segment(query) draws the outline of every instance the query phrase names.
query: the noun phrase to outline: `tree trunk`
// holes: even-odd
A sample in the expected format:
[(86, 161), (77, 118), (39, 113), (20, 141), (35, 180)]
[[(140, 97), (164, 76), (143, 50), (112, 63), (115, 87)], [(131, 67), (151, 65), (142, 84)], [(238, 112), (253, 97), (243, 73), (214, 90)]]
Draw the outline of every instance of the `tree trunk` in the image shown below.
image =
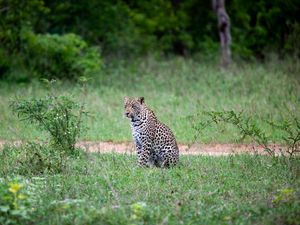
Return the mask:
[(218, 22), (218, 27), (220, 39), (221, 49), (222, 53), (221, 64), (223, 67), (227, 67), (230, 64), (231, 60), (231, 53), (230, 46), (231, 42), (230, 25), (230, 19), (226, 11), (225, 6), (225, 0), (212, 0), (213, 2), (213, 8), (216, 14), (217, 14)]

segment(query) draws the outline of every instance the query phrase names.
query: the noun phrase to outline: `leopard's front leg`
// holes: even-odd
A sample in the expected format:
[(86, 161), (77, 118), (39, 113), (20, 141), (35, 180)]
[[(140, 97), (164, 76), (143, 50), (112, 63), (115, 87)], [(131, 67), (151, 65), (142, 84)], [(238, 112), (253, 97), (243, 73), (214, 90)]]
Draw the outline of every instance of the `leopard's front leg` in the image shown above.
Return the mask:
[(148, 167), (150, 164), (150, 160), (151, 146), (151, 142), (147, 142), (149, 141), (142, 143), (136, 143), (138, 159), (138, 165), (144, 167)]

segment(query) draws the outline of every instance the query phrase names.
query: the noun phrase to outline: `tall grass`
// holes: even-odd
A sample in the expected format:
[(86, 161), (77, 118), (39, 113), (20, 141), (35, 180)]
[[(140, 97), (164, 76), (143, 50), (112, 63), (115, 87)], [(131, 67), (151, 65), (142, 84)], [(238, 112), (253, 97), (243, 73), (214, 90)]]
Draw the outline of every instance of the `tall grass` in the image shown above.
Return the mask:
[[(242, 111), (249, 116), (254, 116), (258, 119), (279, 119), (292, 113), (296, 115), (300, 108), (300, 81), (299, 76), (300, 66), (290, 61), (273, 61), (265, 64), (255, 63), (241, 63), (233, 65), (231, 69), (226, 71), (220, 70), (218, 66), (211, 62), (207, 62), (195, 59), (174, 58), (170, 59), (158, 60), (152, 57), (148, 57), (130, 63), (126, 61), (111, 62), (98, 77), (94, 77), (87, 85), (84, 92), (79, 84), (66, 82), (62, 83), (56, 82), (53, 87), (53, 91), (58, 94), (72, 95), (76, 101), (84, 102), (91, 115), (88, 122), (89, 129), (83, 139), (98, 140), (129, 141), (131, 137), (129, 122), (123, 116), (123, 96), (145, 96), (145, 101), (156, 113), (159, 119), (171, 127), (179, 142), (193, 142), (194, 132), (187, 117), (195, 114), (202, 110), (208, 111), (212, 110), (217, 111), (227, 110)], [(20, 124), (8, 108), (9, 102), (17, 96), (28, 99), (32, 96), (44, 96), (47, 91), (44, 85), (37, 81), (26, 83), (9, 83), (2, 81), (0, 85), (0, 139), (35, 139), (44, 135), (30, 126)], [(234, 129), (229, 127), (221, 133), (214, 128), (208, 129), (201, 137), (201, 142), (233, 142), (233, 137), (237, 133)], [(275, 131), (266, 127), (267, 132), (271, 133)]]

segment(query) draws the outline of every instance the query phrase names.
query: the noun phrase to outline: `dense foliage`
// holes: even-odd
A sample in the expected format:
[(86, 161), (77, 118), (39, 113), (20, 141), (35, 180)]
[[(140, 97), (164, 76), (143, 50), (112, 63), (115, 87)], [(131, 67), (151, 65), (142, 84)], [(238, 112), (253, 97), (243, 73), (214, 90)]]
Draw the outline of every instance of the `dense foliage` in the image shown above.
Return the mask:
[[(87, 46), (96, 46), (101, 48), (104, 56), (117, 56), (126, 57), (134, 55), (146, 54), (150, 52), (181, 54), (187, 56), (195, 53), (208, 54), (218, 52), (218, 40), (217, 21), (210, 1), (182, 0), (146, 0), (137, 1), (129, 0), (92, 0), (88, 1), (78, 0), (53, 1), (45, 0), (0, 0), (0, 40), (2, 44), (0, 48), (0, 77), (17, 66), (33, 76), (30, 68), (40, 76), (45, 77), (77, 77), (77, 75), (88, 75), (101, 67), (99, 51), (96, 47), (91, 49)], [(298, 57), (300, 48), (299, 42), (300, 32), (300, 4), (299, 0), (280, 1), (262, 0), (253, 2), (244, 0), (227, 0), (226, 7), (232, 23), (232, 47), (235, 56), (264, 58), (267, 52), (277, 52), (281, 57), (288, 53)], [(85, 63), (76, 62), (77, 57)], [(80, 46), (85, 45), (85, 49), (78, 47), (78, 41)], [(24, 34), (33, 33), (29, 38)], [(32, 46), (33, 38), (36, 44)], [(62, 49), (65, 44), (67, 50)], [(45, 61), (49, 62), (46, 66)]]

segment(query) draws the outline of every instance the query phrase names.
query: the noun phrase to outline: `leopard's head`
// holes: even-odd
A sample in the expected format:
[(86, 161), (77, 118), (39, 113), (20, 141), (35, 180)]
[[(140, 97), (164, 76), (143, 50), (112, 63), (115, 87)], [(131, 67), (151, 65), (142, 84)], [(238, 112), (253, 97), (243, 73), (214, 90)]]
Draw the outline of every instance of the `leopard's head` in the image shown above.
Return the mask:
[(144, 102), (144, 97), (131, 98), (125, 97), (124, 100), (125, 116), (131, 119), (131, 121), (139, 120), (141, 116), (141, 112), (143, 111), (145, 105)]

